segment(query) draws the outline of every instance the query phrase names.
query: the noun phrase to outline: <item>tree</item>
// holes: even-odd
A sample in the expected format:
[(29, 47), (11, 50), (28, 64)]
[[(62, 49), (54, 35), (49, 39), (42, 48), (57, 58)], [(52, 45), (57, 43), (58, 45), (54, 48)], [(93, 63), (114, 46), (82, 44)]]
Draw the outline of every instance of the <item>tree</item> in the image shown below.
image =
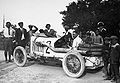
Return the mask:
[(120, 0), (79, 0), (79, 1), (75, 3), (76, 2), (72, 2), (68, 5), (70, 6), (66, 6), (67, 10), (62, 11), (59, 13), (63, 15), (63, 23), (62, 21), (63, 26), (67, 26), (70, 27), (65, 30), (72, 28), (75, 24), (79, 25), (77, 29), (79, 31), (83, 30), (81, 31), (93, 30), (93, 31), (97, 29), (97, 24), (100, 20), (101, 21), (105, 23), (105, 27), (108, 32), (108, 35), (119, 35), (119, 32), (116, 33), (117, 30), (119, 30), (118, 24), (120, 23)]

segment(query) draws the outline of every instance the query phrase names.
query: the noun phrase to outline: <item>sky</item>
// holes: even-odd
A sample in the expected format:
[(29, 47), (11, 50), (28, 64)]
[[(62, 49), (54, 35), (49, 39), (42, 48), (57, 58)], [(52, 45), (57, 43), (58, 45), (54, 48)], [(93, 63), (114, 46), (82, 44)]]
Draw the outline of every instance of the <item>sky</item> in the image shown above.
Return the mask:
[(6, 22), (9, 21), (13, 24), (16, 24), (18, 27), (18, 22), (24, 22), (24, 29), (25, 27), (28, 31), (28, 25), (30, 24), (35, 25), (40, 29), (44, 29), (46, 24), (48, 23), (51, 24), (51, 28), (56, 30), (59, 33), (57, 34), (61, 34), (64, 30), (64, 29), (61, 23), (62, 23), (62, 15), (58, 12), (65, 10), (66, 10), (66, 6), (68, 6), (70, 2), (74, 1), (72, 0), (0, 0), (0, 30), (3, 26), (3, 16), (5, 16), (5, 20)]

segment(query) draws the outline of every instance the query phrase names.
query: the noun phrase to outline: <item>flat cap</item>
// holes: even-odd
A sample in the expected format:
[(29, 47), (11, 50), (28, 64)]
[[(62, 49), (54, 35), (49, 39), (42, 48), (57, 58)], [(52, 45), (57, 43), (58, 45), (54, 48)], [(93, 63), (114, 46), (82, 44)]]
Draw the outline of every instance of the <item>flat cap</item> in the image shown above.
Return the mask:
[(110, 37), (105, 37), (104, 40), (110, 40)]
[(117, 41), (118, 37), (116, 36), (111, 36), (110, 39), (116, 39)]

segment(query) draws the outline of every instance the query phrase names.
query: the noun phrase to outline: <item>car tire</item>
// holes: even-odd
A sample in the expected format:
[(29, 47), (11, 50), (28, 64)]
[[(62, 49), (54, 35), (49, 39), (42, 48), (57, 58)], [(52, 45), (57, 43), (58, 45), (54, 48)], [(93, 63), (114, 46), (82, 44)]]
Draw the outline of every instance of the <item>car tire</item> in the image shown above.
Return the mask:
[[(72, 52), (68, 53), (63, 59), (63, 62), (62, 63), (63, 69), (66, 74), (71, 77), (77, 78), (82, 76), (85, 70), (85, 62), (82, 56), (79, 52)], [(77, 66), (76, 67), (76, 65), (77, 65)], [(75, 68), (76, 68), (76, 69), (75, 70)]]
[(27, 61), (27, 56), (26, 52), (24, 48), (20, 46), (17, 46), (14, 51), (13, 55), (14, 61), (16, 65), (22, 67), (23, 65), (24, 67)]

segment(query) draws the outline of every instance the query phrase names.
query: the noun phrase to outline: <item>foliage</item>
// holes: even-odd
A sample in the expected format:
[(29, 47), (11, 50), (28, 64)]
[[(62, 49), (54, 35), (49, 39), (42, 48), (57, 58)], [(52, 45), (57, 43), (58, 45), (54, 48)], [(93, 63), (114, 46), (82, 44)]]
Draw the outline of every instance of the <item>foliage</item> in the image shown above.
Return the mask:
[(80, 0), (77, 2), (72, 2), (68, 5), (70, 6), (66, 6), (67, 10), (62, 11), (59, 13), (63, 15), (63, 23), (62, 21), (63, 26), (68, 26), (67, 28), (65, 27), (66, 31), (67, 30), (71, 28), (73, 28), (74, 25), (78, 25), (78, 28), (76, 28), (80, 31), (93, 30), (93, 31), (97, 29), (97, 23), (100, 21), (104, 22), (105, 26), (105, 27), (109, 33), (107, 34), (112, 35), (114, 35), (112, 34), (119, 35), (115, 32), (119, 30), (119, 26), (118, 25), (120, 21), (120, 0)]

